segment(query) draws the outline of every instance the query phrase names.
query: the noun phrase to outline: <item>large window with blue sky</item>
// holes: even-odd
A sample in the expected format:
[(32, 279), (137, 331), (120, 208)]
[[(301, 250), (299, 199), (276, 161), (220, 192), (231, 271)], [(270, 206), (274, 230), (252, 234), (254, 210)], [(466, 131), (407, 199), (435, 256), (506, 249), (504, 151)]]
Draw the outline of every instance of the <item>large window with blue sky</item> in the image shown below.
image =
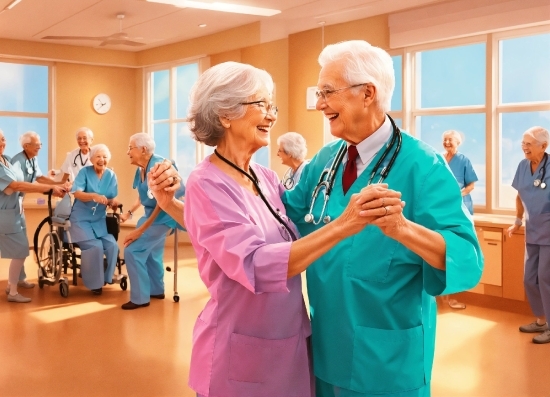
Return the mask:
[(49, 168), (50, 158), (49, 154), (51, 121), (49, 105), (50, 101), (50, 69), (49, 65), (29, 64), (2, 61), (0, 65), (0, 128), (6, 137), (7, 145), (4, 153), (11, 157), (22, 150), (19, 140), (20, 136), (28, 131), (34, 131), (39, 134), (42, 144), (42, 148), (38, 156), (38, 164), (45, 174)]

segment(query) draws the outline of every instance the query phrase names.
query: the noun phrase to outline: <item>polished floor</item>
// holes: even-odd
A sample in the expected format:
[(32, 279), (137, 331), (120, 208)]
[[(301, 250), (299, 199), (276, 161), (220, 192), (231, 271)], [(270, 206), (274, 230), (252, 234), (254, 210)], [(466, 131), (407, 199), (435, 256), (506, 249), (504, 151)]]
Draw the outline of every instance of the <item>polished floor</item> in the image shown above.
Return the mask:
[[(0, 341), (0, 397), (26, 396), (127, 397), (196, 396), (186, 385), (190, 354), (192, 328), (196, 317), (209, 297), (199, 278), (193, 252), (190, 247), (179, 247), (178, 278), (179, 304), (172, 300), (173, 273), (166, 273), (167, 299), (153, 301), (148, 308), (131, 311), (122, 311), (119, 306), (129, 300), (129, 291), (123, 292), (117, 285), (106, 287), (102, 296), (93, 296), (81, 286), (71, 287), (68, 298), (62, 298), (57, 288), (51, 287), (22, 292), (34, 299), (30, 304), (7, 303), (5, 298), (0, 299), (0, 322), (2, 326)], [(518, 325), (533, 320), (528, 316), (471, 306), (457, 312), (442, 304), (438, 319), (437, 345), (433, 376), (432, 397), (550, 397), (550, 345), (535, 345), (530, 342), (532, 335), (520, 334), (517, 329)], [(0, 261), (0, 291), (7, 285), (8, 261)], [(36, 268), (31, 255), (25, 264), (30, 279), (35, 279)], [(170, 248), (166, 253), (166, 266), (174, 266)]]

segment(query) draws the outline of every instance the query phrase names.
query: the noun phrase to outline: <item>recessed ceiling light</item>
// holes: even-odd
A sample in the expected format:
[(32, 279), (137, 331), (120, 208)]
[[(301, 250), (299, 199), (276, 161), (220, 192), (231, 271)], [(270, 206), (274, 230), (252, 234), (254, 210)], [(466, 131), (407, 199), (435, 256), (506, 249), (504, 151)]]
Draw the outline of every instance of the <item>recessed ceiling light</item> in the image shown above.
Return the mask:
[(207, 26), (206, 24), (199, 24), (198, 27), (203, 28)]
[(262, 16), (273, 16), (282, 12), (279, 10), (266, 8), (247, 6), (229, 3), (214, 2), (208, 3), (191, 0), (147, 0), (145, 1), (168, 4), (184, 8), (192, 8), (226, 12)]

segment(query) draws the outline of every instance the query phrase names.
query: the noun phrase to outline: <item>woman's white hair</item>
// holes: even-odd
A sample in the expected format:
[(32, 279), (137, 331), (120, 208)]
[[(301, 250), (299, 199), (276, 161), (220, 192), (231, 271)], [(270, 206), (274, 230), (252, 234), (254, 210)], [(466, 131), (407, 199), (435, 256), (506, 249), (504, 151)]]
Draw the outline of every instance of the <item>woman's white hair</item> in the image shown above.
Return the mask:
[(304, 160), (307, 154), (307, 149), (306, 142), (302, 135), (298, 133), (294, 132), (288, 132), (278, 137), (277, 144), (281, 146), (286, 154), (297, 160)]
[(451, 136), (455, 138), (457, 141), (459, 146), (464, 140), (464, 134), (456, 130), (448, 130), (444, 132), (443, 131), (442, 138), (443, 139), (447, 136)]
[(194, 85), (190, 94), (190, 103), (188, 115), (189, 126), (195, 140), (210, 146), (216, 146), (224, 134), (224, 129), (219, 118), (225, 118), (231, 120), (243, 117), (246, 112), (246, 108), (242, 103), (247, 101), (260, 90), (265, 87), (271, 95), (274, 86), (271, 76), (265, 71), (249, 65), (235, 62), (225, 62), (214, 66), (205, 71)]
[(88, 138), (88, 139), (92, 140), (94, 139), (94, 135), (92, 130), (86, 127), (80, 127), (80, 128), (76, 130), (75, 136), (78, 140), (78, 134), (81, 132), (85, 132)]
[(30, 143), (33, 137), (37, 139), (38, 140), (40, 140), (40, 137), (36, 132), (32, 131), (28, 131), (26, 132), (20, 136), (19, 140), (22, 147), (24, 147), (24, 145)]
[(93, 158), (97, 152), (104, 151), (107, 155), (107, 161), (110, 161), (111, 157), (111, 153), (107, 145), (103, 144), (96, 144), (90, 148), (90, 159), (94, 159)]
[(147, 155), (148, 154), (153, 154), (155, 150), (156, 145), (154, 140), (151, 135), (141, 132), (135, 134), (130, 137), (129, 142), (133, 142), (134, 146), (137, 147), (142, 147), (146, 148)]
[[(395, 84), (395, 78), (392, 58), (387, 52), (380, 48), (373, 46), (367, 42), (362, 40), (352, 40), (326, 46), (318, 57), (319, 64), (323, 67), (330, 63), (340, 61), (344, 61), (343, 78), (350, 85), (370, 83), (376, 87), (376, 104), (381, 111), (388, 112), (391, 106), (391, 100)], [(342, 87), (333, 87), (336, 89)]]
[(547, 130), (542, 127), (538, 126), (534, 126), (525, 131), (523, 135), (528, 135), (535, 139), (540, 145), (541, 145), (545, 143), (549, 144), (550, 138), (548, 130)]

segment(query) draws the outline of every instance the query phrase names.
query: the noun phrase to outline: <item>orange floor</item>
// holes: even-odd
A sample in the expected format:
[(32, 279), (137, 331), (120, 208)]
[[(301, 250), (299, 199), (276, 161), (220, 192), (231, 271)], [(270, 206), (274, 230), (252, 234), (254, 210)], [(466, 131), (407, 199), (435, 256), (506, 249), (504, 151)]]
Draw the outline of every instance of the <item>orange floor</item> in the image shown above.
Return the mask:
[[(71, 287), (69, 297), (63, 299), (55, 287), (36, 288), (26, 294), (34, 299), (30, 304), (12, 304), (0, 298), (0, 322), (3, 328), (0, 339), (1, 364), (0, 369), (0, 397), (43, 396), (154, 397), (167, 396), (190, 397), (196, 395), (186, 386), (191, 345), (191, 334), (194, 321), (209, 296), (198, 276), (193, 252), (190, 247), (181, 247), (179, 257), (178, 289), (181, 300), (176, 304), (172, 299), (173, 278), (171, 272), (166, 274), (167, 300), (153, 301), (150, 307), (133, 311), (122, 311), (119, 306), (129, 300), (129, 291), (124, 292), (117, 286), (108, 286), (98, 298), (82, 287)], [(518, 333), (518, 325), (533, 320), (528, 316), (486, 309), (469, 305), (466, 310), (455, 311), (442, 304), (438, 320), (438, 334), (431, 395), (437, 397), (546, 397), (550, 396), (550, 345), (535, 345), (530, 342), (532, 336)], [(0, 288), (2, 292), (7, 283), (8, 261), (1, 259), (0, 264)], [(36, 266), (30, 256), (25, 265), (30, 279), (35, 279)], [(171, 249), (166, 254), (166, 265), (173, 265)]]

